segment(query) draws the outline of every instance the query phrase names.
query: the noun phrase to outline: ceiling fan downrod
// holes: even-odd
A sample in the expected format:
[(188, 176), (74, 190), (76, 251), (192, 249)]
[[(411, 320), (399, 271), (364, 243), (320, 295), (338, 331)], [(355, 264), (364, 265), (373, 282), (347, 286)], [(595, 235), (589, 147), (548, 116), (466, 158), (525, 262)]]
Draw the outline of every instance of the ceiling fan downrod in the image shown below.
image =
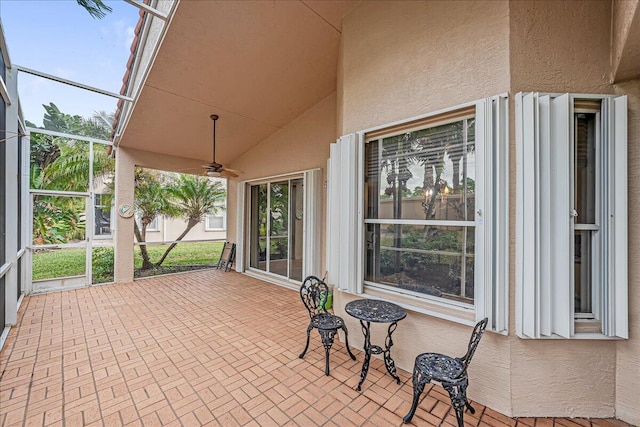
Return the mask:
[(209, 117), (213, 120), (213, 162), (215, 165), (216, 161), (216, 122), (219, 117), (219, 116), (214, 114)]

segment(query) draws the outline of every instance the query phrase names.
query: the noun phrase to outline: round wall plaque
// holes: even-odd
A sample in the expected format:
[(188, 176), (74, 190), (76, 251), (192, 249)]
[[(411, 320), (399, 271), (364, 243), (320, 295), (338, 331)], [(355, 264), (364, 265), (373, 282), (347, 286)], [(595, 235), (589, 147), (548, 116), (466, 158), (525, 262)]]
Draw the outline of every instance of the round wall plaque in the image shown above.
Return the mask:
[(127, 204), (124, 204), (119, 207), (118, 212), (120, 216), (124, 218), (128, 218), (132, 217), (134, 213), (134, 209), (131, 205)]

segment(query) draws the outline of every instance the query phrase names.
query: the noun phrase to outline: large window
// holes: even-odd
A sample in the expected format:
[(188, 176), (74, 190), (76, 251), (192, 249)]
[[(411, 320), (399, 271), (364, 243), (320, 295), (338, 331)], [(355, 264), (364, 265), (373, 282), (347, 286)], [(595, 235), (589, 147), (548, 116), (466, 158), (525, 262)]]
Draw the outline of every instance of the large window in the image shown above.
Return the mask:
[(529, 93), (517, 95), (518, 159), (517, 208), (517, 332), (519, 336), (529, 338), (591, 338), (602, 335), (623, 338), (627, 336), (627, 251), (626, 98), (594, 95), (551, 95)]
[(332, 145), (328, 164), (327, 223), (327, 257), (328, 281), (343, 291), (389, 299), (426, 314), (469, 324), (487, 316), (490, 320), (489, 329), (505, 334), (508, 329), (508, 124), (506, 96), (497, 96), (344, 136)]
[(474, 298), (475, 208), (475, 108), (463, 117), (398, 133), (367, 138), (365, 148), (365, 249), (365, 283), (378, 284), (473, 305)]

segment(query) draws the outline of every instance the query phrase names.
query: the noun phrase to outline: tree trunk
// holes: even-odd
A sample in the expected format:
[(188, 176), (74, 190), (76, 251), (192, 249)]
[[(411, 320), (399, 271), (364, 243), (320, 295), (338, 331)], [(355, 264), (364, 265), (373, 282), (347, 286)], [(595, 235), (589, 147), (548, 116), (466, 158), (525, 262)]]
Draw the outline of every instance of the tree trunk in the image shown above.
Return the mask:
[(444, 168), (442, 164), (442, 159), (438, 159), (438, 161), (436, 164), (436, 176), (432, 188), (432, 194), (425, 210), (425, 219), (429, 220), (433, 219), (434, 212), (436, 199), (439, 192), (439, 185), (441, 177), (442, 172)]
[(137, 240), (140, 244), (139, 246), (142, 258), (142, 265), (141, 269), (145, 270), (153, 268), (153, 264), (151, 263), (149, 255), (145, 244), (143, 244), (146, 240), (145, 241), (146, 235), (146, 227), (144, 224), (142, 232), (138, 227), (137, 223), (134, 219), (134, 233)]
[[(400, 170), (398, 168), (398, 172), (395, 174), (393, 191), (394, 207), (394, 219), (402, 219), (402, 182), (399, 177)], [(396, 249), (394, 259), (394, 273), (401, 273), (401, 253), (399, 250), (402, 246), (402, 229), (400, 224), (394, 224), (394, 245)]]
[[(188, 233), (199, 221), (189, 218), (186, 229), (182, 233), (179, 237), (174, 240), (181, 241)], [(157, 267), (161, 266), (164, 261), (168, 255), (178, 243), (172, 243), (167, 249), (163, 255), (160, 259), (155, 265)]]

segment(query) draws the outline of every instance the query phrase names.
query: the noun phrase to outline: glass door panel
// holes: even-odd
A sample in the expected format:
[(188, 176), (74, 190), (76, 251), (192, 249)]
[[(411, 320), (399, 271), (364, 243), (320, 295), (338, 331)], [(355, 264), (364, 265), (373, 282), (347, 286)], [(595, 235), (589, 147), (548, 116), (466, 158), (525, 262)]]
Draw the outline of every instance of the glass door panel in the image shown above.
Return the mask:
[(269, 211), (270, 217), (270, 227), (269, 234), (270, 238), (269, 245), (269, 272), (283, 276), (288, 276), (288, 262), (289, 236), (289, 185), (288, 181), (284, 181), (270, 184), (270, 207)]
[(303, 206), (304, 200), (303, 179), (299, 178), (255, 185), (251, 186), (249, 194), (250, 200), (250, 217), (249, 222), (250, 234), (249, 267), (298, 281), (302, 281), (303, 231)]
[(303, 179), (296, 179), (291, 181), (291, 188), (290, 192), (291, 204), (291, 213), (290, 218), (291, 224), (290, 228), (289, 275), (292, 280), (302, 281), (303, 240), (304, 212), (304, 192)]
[(250, 195), (251, 199), (250, 228), (251, 228), (250, 261), (250, 267), (264, 271), (266, 271), (267, 263), (266, 247), (267, 243), (267, 226), (268, 222), (267, 205), (267, 184), (252, 186)]

